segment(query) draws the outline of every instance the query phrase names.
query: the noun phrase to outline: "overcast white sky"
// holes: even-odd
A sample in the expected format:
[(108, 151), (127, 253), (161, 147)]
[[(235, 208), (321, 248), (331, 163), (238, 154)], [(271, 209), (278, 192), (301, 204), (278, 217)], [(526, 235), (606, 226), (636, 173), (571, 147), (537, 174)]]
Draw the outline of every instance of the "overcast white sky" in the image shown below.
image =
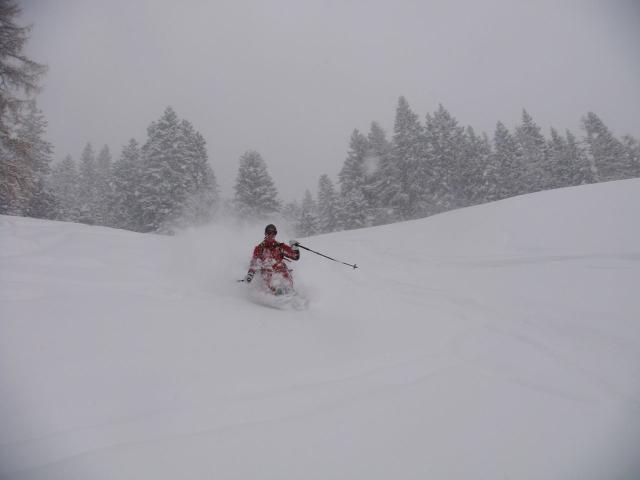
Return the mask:
[(116, 158), (129, 138), (146, 141), (146, 127), (171, 104), (181, 118), (189, 119), (207, 140), (210, 159), (225, 197), (232, 195), (239, 155), (250, 148), (261, 152), (284, 201), (302, 197), (305, 187), (315, 193), (318, 177), (325, 172), (335, 179), (348, 150), (348, 141), (354, 127), (366, 133), (372, 120), (378, 121), (391, 136), (397, 98), (403, 94), (421, 118), (442, 103), (461, 123), (492, 134), (498, 119), (512, 129), (525, 107), (545, 130), (550, 126), (578, 131), (580, 117), (588, 111), (596, 111), (616, 134), (640, 135), (640, 0), (386, 0), (279, 0), (253, 1), (181, 0), (22, 0), (22, 21), (34, 26), (27, 50), (33, 59), (49, 65), (38, 104), (49, 121), (48, 139), (54, 144), (57, 160), (70, 153), (76, 160), (88, 140), (98, 149), (107, 143)]

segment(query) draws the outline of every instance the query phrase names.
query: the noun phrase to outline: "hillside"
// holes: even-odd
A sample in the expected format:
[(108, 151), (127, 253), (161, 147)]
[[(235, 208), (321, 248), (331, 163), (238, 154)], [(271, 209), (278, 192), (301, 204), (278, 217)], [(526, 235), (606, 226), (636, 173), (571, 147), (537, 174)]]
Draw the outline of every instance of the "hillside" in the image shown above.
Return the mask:
[(544, 192), (456, 211), (416, 221), (301, 239), (305, 245), (360, 266), (357, 271), (303, 251), (302, 259), (293, 266), (297, 289), (310, 301), (307, 311), (275, 310), (252, 302), (241, 279), (264, 225), (241, 230), (225, 225), (192, 230), (174, 237), (137, 234), (100, 227), (1, 216), (0, 225), (0, 478), (13, 480), (176, 479), (519, 479), (638, 479), (640, 474), (640, 193), (640, 179)]

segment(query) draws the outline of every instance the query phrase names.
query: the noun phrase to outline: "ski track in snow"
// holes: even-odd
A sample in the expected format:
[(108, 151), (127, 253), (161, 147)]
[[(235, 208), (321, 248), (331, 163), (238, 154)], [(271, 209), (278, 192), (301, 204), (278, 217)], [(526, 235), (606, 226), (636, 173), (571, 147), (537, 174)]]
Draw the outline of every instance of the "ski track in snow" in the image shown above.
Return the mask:
[[(278, 310), (252, 303), (247, 290), (233, 280), (243, 275), (256, 232), (214, 227), (170, 238), (38, 220), (0, 217), (0, 385), (9, 385), (17, 393), (0, 400), (0, 422), (11, 426), (0, 434), (0, 479), (86, 478), (87, 471), (106, 472), (118, 468), (134, 477), (175, 478), (170, 471), (184, 471), (184, 478), (207, 478), (214, 469), (220, 478), (254, 478), (258, 471), (270, 478), (297, 478), (311, 459), (303, 450), (306, 437), (329, 458), (350, 454), (340, 466), (329, 461), (309, 478), (363, 478), (363, 458), (369, 458), (368, 478), (387, 478), (394, 462), (377, 449), (384, 445), (409, 462), (405, 478), (494, 478), (503, 474), (515, 478), (600, 479), (602, 471), (622, 478), (635, 467), (629, 448), (640, 440), (640, 301), (634, 291), (640, 282), (640, 181), (635, 180), (542, 193), (452, 212), (423, 220), (315, 237), (301, 242), (359, 264), (355, 271), (307, 253), (295, 266), (296, 285), (309, 302), (308, 310)], [(399, 434), (409, 442), (401, 454), (393, 442), (378, 443)], [(296, 451), (283, 473), (279, 447)], [(166, 471), (144, 459), (153, 452), (161, 452)], [(429, 443), (433, 455), (427, 464), (415, 448)], [(189, 444), (204, 454), (185, 466)], [(237, 454), (255, 460), (242, 467), (229, 459)], [(353, 450), (340, 449), (341, 438), (351, 438)], [(440, 425), (442, 416), (467, 420)], [(483, 434), (493, 418), (501, 427)], [(231, 447), (235, 438), (242, 438), (242, 452)], [(251, 446), (266, 434), (270, 443)], [(466, 451), (464, 463), (450, 461)], [(493, 457), (500, 450), (506, 462)], [(465, 431), (465, 421), (477, 427)]]

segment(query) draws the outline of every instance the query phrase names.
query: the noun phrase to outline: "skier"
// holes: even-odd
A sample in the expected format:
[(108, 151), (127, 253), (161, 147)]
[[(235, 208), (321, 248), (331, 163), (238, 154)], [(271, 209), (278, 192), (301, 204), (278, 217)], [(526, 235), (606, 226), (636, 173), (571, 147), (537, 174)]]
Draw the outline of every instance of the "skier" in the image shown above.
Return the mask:
[(248, 272), (245, 278), (246, 283), (251, 283), (257, 269), (259, 269), (264, 283), (274, 295), (280, 295), (291, 292), (293, 287), (293, 281), (287, 265), (285, 263), (285, 259), (289, 259), (297, 261), (300, 257), (300, 253), (297, 242), (292, 240), (289, 245), (276, 241), (277, 230), (274, 224), (268, 224), (265, 229), (265, 237), (263, 241), (255, 247)]

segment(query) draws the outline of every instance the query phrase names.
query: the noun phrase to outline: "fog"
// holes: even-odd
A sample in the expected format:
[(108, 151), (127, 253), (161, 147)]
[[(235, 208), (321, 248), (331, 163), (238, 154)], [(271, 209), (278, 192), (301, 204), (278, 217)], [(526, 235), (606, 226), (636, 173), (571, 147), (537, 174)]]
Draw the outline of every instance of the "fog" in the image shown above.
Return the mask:
[(513, 2), (509, 0), (339, 1), (173, 1), (23, 0), (22, 22), (34, 24), (27, 54), (50, 67), (37, 100), (49, 123), (47, 138), (54, 144), (56, 160), (70, 154), (77, 160), (86, 142), (110, 147), (115, 158), (130, 137), (145, 142), (147, 126), (170, 104), (180, 117), (191, 121), (207, 140), (209, 157), (224, 196), (232, 195), (239, 156), (249, 148), (261, 152), (283, 200), (299, 199), (306, 188), (315, 192), (319, 175), (327, 173), (335, 180), (346, 155), (350, 134), (355, 127), (367, 133), (371, 121), (378, 121), (391, 136), (397, 98), (403, 94), (421, 118), (441, 103), (462, 123), (491, 135), (498, 119), (512, 129), (525, 107), (547, 134), (549, 126), (578, 131), (582, 114), (594, 110), (616, 134), (640, 135), (640, 3), (634, 0), (592, 1), (585, 0)]

